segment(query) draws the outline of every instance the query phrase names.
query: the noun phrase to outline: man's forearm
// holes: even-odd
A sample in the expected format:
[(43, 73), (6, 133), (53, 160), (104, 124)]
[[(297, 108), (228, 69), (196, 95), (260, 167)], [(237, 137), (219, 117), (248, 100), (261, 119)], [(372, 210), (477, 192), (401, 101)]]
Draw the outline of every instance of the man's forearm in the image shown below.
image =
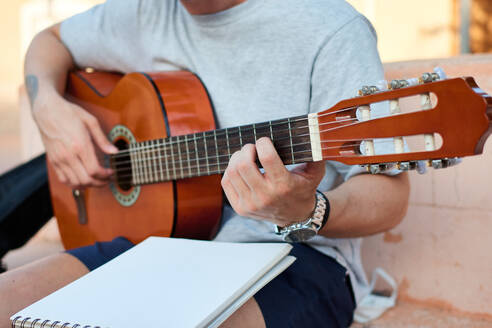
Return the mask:
[(409, 189), (408, 175), (405, 173), (395, 176), (377, 175), (377, 176), (366, 174), (355, 176), (335, 189), (325, 193), (330, 201), (331, 209), (329, 220), (325, 226), (319, 233), (325, 236), (332, 238), (345, 238), (365, 236), (385, 231), (397, 225), (406, 213), (408, 203)]
[(67, 72), (74, 66), (73, 61), (69, 52), (59, 39), (59, 24), (39, 33), (33, 40), (26, 55), (25, 66), (25, 82), (32, 109), (39, 95), (63, 95), (65, 87)]

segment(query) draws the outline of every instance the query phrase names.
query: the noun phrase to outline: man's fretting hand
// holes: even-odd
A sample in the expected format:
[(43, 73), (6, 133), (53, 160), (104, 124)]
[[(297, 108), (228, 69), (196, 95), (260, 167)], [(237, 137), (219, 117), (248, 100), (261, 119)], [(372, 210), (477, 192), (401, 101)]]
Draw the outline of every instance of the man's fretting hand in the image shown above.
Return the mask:
[[(270, 221), (280, 226), (284, 226), (307, 219), (311, 215), (315, 205), (315, 191), (325, 173), (325, 162), (308, 162), (291, 171), (287, 170), (269, 138), (264, 137), (256, 141), (256, 145), (248, 144), (232, 155), (231, 159), (222, 179), (222, 186), (231, 205), (239, 215)], [(255, 161), (257, 156), (264, 170), (264, 174), (261, 173)]]
[(96, 118), (78, 106), (67, 101), (54, 92), (50, 94), (45, 92), (37, 95), (37, 78), (29, 75), (26, 79), (26, 84), (33, 111), (33, 116), (39, 128), (49, 161), (53, 166), (59, 180), (74, 189), (95, 186), (104, 186), (113, 172), (109, 169), (103, 168), (97, 158), (94, 143), (103, 151), (108, 154), (117, 152), (117, 148), (109, 142), (103, 132)]

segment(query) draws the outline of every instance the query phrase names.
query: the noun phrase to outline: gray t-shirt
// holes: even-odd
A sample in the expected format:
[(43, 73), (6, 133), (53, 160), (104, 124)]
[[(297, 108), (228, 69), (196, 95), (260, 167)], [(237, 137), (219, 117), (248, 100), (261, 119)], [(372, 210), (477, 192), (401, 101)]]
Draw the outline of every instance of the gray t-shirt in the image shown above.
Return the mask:
[[(362, 85), (373, 84), (383, 78), (382, 66), (377, 52), (375, 32), (368, 21), (343, 0), (251, 0), (219, 13), (208, 15), (190, 15), (178, 0), (109, 0), (105, 3), (67, 20), (61, 26), (61, 37), (78, 66), (124, 72), (143, 71), (190, 70), (199, 76), (207, 87), (214, 105), (219, 128), (229, 127), (300, 115), (327, 109), (343, 98), (353, 97)], [(357, 301), (367, 294), (367, 282), (361, 262), (360, 253), (361, 239), (332, 239), (316, 236), (309, 244), (335, 259), (347, 268), (351, 276)], [(274, 233), (272, 224), (239, 216), (227, 205), (224, 210), (223, 224), (215, 240), (241, 242), (266, 241), (281, 241)], [(318, 189), (329, 190), (361, 171), (358, 167), (352, 167), (334, 162), (327, 162), (327, 173)]]

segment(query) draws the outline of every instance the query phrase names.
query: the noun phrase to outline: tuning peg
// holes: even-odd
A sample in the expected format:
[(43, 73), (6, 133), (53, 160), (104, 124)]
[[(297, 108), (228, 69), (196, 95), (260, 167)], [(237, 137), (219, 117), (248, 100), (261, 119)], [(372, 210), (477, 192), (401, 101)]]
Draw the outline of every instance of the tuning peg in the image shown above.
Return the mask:
[(364, 86), (358, 91), (358, 95), (360, 96), (364, 96), (373, 94), (378, 92), (379, 90), (380, 89), (376, 86)]
[(388, 84), (389, 88), (393, 90), (402, 88), (407, 87), (418, 85), (420, 80), (416, 78), (411, 78), (409, 79), (393, 80)]
[(441, 67), (435, 67), (434, 69), (434, 73), (438, 75), (440, 80), (448, 79), (447, 78), (447, 77), (444, 71)]
[(435, 72), (429, 72), (423, 73), (419, 80), (420, 83), (427, 83), (436, 81), (441, 79), (441, 76), (445, 76), (444, 72), (442, 70), (435, 70)]
[(394, 90), (409, 86), (409, 84), (407, 80), (392, 80), (389, 84), (389, 88)]
[(428, 165), (434, 168), (435, 169), (445, 168), (456, 165), (460, 163), (461, 163), (461, 158), (442, 158), (444, 159), (439, 159), (429, 160)]
[(361, 166), (365, 167), (368, 172), (372, 174), (378, 174), (391, 169), (394, 167), (394, 163), (380, 163), (376, 164), (363, 165)]
[(408, 161), (404, 162), (401, 162), (397, 163), (397, 168), (402, 171), (406, 171), (413, 170), (417, 168), (417, 162), (415, 161)]

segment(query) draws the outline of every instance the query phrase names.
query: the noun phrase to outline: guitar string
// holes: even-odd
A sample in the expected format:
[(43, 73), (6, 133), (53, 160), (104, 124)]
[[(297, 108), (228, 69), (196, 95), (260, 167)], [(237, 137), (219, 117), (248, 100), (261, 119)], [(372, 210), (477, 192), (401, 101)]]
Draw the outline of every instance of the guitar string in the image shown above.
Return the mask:
[[(280, 120), (276, 120), (269, 122), (263, 122), (256, 124), (245, 125), (249, 128), (242, 130), (241, 126), (237, 127), (226, 128), (201, 132), (194, 133), (194, 135), (198, 134), (202, 134), (205, 132), (219, 131), (220, 135), (216, 133), (207, 137), (222, 136), (228, 134), (225, 130), (230, 130), (237, 129), (241, 131), (241, 133), (255, 130), (257, 128), (266, 128), (277, 125), (288, 124), (288, 121), (283, 121), (284, 119)], [(347, 108), (332, 112), (313, 116), (317, 118), (330, 115), (335, 115), (341, 112), (351, 111), (359, 107), (349, 107)], [(121, 151), (117, 154), (111, 156), (116, 157), (121, 154), (123, 157), (125, 152), (136, 151), (150, 146), (151, 145), (138, 148), (136, 147), (131, 150), (125, 150)], [(333, 122), (327, 122), (318, 124), (318, 126), (330, 124), (334, 124), (341, 123), (348, 121), (357, 120), (357, 118), (353, 118), (348, 120), (341, 120)], [(303, 121), (308, 121), (309, 117), (305, 116), (305, 117), (292, 120), (291, 118), (290, 122), (293, 123)], [(280, 130), (275, 131), (280, 132), (287, 131), (299, 128), (300, 127), (291, 128)], [(374, 119), (382, 117), (386, 117), (388, 115), (378, 115), (371, 118)], [(200, 136), (195, 140), (200, 140), (208, 136)], [(175, 140), (175, 143), (179, 143), (185, 140)], [(181, 137), (183, 136), (173, 136), (168, 138), (174, 138)], [(306, 127), (312, 126), (308, 124), (303, 127)], [(266, 124), (263, 126), (256, 126), (261, 124)], [(157, 140), (162, 140), (160, 139), (154, 139)], [(270, 123), (277, 122), (273, 124)]]
[[(260, 126), (260, 128), (268, 127), (273, 126), (279, 125), (286, 124), (289, 122), (287, 121), (283, 121), (286, 119), (282, 119), (278, 120), (274, 120), (269, 122), (262, 122), (257, 124), (265, 124), (265, 126)], [(337, 111), (320, 115), (316, 115), (316, 118), (328, 115), (334, 115), (340, 112), (342, 112), (352, 110), (358, 108), (356, 107), (350, 107)], [(293, 122), (297, 122), (309, 120), (309, 119), (306, 115), (301, 118), (298, 118), (294, 120), (291, 119), (291, 123)], [(254, 130), (256, 128), (256, 124), (252, 124), (248, 125), (245, 125), (245, 127), (255, 126), (255, 128), (246, 129), (240, 131), (242, 132), (240, 133)], [(241, 126), (237, 127), (235, 127), (220, 129), (218, 130), (236, 129), (240, 130)], [(202, 132), (198, 132), (194, 134), (200, 133), (204, 133)], [(270, 123), (275, 122), (274, 125)], [(174, 137), (180, 137), (178, 136), (171, 136)], [(218, 131), (216, 130), (210, 130), (213, 131)], [(204, 131), (207, 132), (211, 132), (209, 131)]]
[[(167, 181), (159, 178), (159, 175), (171, 176), (170, 171), (180, 171), (181, 167), (174, 167), (174, 169), (164, 170), (152, 170), (159, 166), (152, 163), (156, 161), (150, 161), (150, 165), (137, 167), (137, 171), (142, 171), (135, 175), (131, 174), (125, 175), (118, 175), (118, 178), (127, 178), (129, 177), (141, 180), (151, 180)], [(230, 162), (226, 161), (224, 162), (211, 163), (203, 165), (184, 167), (182, 169), (183, 174), (175, 174), (173, 178), (180, 178), (195, 176), (207, 174), (201, 174), (200, 170), (196, 170), (196, 174), (189, 174), (190, 169), (208, 168), (216, 166), (218, 167), (217, 173), (221, 173), (224, 171), (219, 166), (226, 165)], [(336, 158), (345, 157), (345, 158), (366, 156), (359, 154), (351, 155), (328, 156), (323, 159), (324, 160), (331, 158)], [(320, 150), (324, 150), (348, 147), (352, 148), (358, 145), (345, 145), (347, 146), (333, 147), (325, 147)], [(312, 160), (312, 157), (305, 157), (300, 159), (295, 159), (295, 161)], [(296, 155), (304, 153), (311, 152), (311, 150), (304, 150), (295, 152)], [(133, 168), (127, 168), (118, 170), (117, 172), (128, 171)], [(119, 181), (124, 183), (132, 180), (120, 180)], [(290, 159), (290, 154), (286, 154), (287, 158)], [(148, 169), (146, 174), (143, 169)], [(381, 141), (389, 143), (393, 141)], [(289, 164), (297, 164), (295, 163), (286, 163)], [(379, 154), (383, 156), (387, 154)], [(354, 139), (348, 141), (354, 141)], [(228, 155), (222, 155), (223, 157)], [(192, 160), (196, 162), (196, 159)], [(185, 175), (184, 171), (187, 171)], [(148, 176), (152, 179), (146, 177)]]
[[(147, 158), (143, 158), (143, 156), (151, 155), (153, 158), (156, 151), (158, 152), (162, 150), (166, 151), (165, 156), (167, 156), (167, 150), (171, 150), (172, 153), (176, 155), (174, 147), (168, 148), (157, 147), (153, 146), (154, 147), (148, 148), (144, 151), (138, 152), (134, 155), (142, 157), (141, 159), (135, 159), (128, 161), (123, 162), (119, 161), (116, 163), (121, 164), (125, 164), (133, 162), (143, 162), (148, 160)], [(347, 127), (358, 124), (363, 122), (357, 121), (356, 123), (348, 124), (324, 130), (319, 131), (320, 134), (324, 132), (330, 131)], [(216, 154), (203, 158), (205, 159), (217, 157), (217, 146), (208, 147), (205, 142), (203, 145), (207, 151), (215, 151)], [(365, 139), (342, 139), (340, 140), (332, 140), (320, 141), (323, 142), (333, 142), (367, 140)], [(181, 152), (181, 147), (177, 147), (180, 149), (176, 149), (182, 156), (184, 155), (188, 156), (191, 154), (195, 154), (198, 152)], [(309, 133), (307, 134), (295, 135), (294, 137), (298, 138), (310, 136), (313, 134)], [(291, 140), (294, 138), (288, 137), (284, 138), (278, 138), (273, 141), (286, 140)], [(242, 147), (242, 144), (235, 144), (234, 147)], [(281, 148), (290, 148), (290, 145), (287, 145)], [(386, 138), (377, 138), (380, 139), (388, 139)], [(308, 144), (311, 142), (307, 142), (304, 144)], [(131, 156), (131, 155), (126, 155), (126, 157)], [(223, 154), (218, 156), (224, 156)], [(375, 140), (373, 139), (367, 139), (370, 140)], [(164, 157), (158, 157), (161, 158), (166, 158)], [(356, 121), (355, 119), (351, 121)], [(229, 145), (229, 150), (231, 147)], [(280, 147), (276, 147), (277, 149)], [(177, 162), (178, 164), (181, 162)]]
[[(161, 151), (164, 151), (164, 156), (157, 156), (156, 158), (162, 159), (168, 157), (167, 151), (169, 150), (175, 153), (180, 151), (181, 147), (179, 149), (172, 147), (168, 148), (156, 147), (155, 148), (146, 150), (138, 154), (141, 155), (147, 155), (154, 156), (155, 152), (161, 155)], [(208, 151), (214, 152), (217, 154), (212, 154), (208, 157), (194, 158), (190, 158), (190, 160), (204, 160), (208, 158), (212, 158), (216, 157), (218, 152), (220, 149), (217, 147), (213, 146), (211, 147), (206, 147)], [(181, 156), (198, 155), (196, 154), (202, 155), (202, 150), (195, 148), (195, 151), (189, 151), (181, 152)], [(146, 159), (136, 159), (128, 161), (118, 161), (112, 162), (115, 164), (121, 164), (136, 163), (145, 161)], [(292, 138), (288, 137), (275, 139), (274, 142), (282, 141), (287, 140), (291, 140), (295, 138), (302, 138), (310, 135), (308, 133), (303, 135), (299, 135)], [(231, 150), (238, 148), (234, 152), (241, 149), (245, 145), (241, 144), (231, 144), (227, 147)], [(289, 145), (284, 145), (276, 146), (275, 149), (280, 150), (278, 149), (289, 148), (292, 146), (289, 143)], [(293, 146), (297, 146), (311, 144), (311, 142), (306, 142), (302, 143), (292, 144)], [(232, 141), (239, 140), (239, 138), (233, 138)], [(124, 157), (127, 158), (132, 156), (130, 154)], [(205, 149), (205, 144), (201, 148)], [(221, 156), (229, 156), (227, 155), (218, 155)]]
[[(198, 177), (194, 175), (190, 175), (192, 176), (175, 177), (168, 180), (167, 179), (161, 180), (161, 179), (150, 182), (150, 181), (143, 182), (133, 183), (132, 179), (123, 181), (114, 179), (111, 180), (117, 183), (128, 183), (134, 186), (157, 183), (166, 182), (172, 181), (172, 180), (189, 178), (196, 177)], [(210, 170), (206, 172), (202, 172), (205, 173), (200, 175), (201, 176), (205, 176), (217, 174), (220, 174), (224, 172), (223, 170)], [(302, 158), (298, 160), (300, 161), (307, 161), (312, 158), (308, 157), (305, 157), (307, 158)]]
[[(196, 166), (190, 166), (191, 162), (197, 162), (209, 159), (209, 160), (213, 160), (217, 158), (227, 157), (229, 160), (232, 156), (228, 154), (221, 154), (217, 153), (206, 157), (190, 158), (185, 160), (169, 162), (169, 161), (158, 161), (169, 157), (152, 154), (146, 158), (136, 161), (130, 161), (118, 162), (120, 168), (115, 169), (114, 172), (118, 173), (119, 172), (131, 170), (134, 168), (145, 168), (161, 166), (165, 162), (170, 166), (178, 167), (178, 171), (182, 165), (188, 163), (183, 169), (207, 167), (206, 165)], [(364, 139), (339, 139), (341, 140), (321, 141), (321, 143), (336, 142), (355, 142), (353, 144), (322, 148), (323, 150), (345, 148), (353, 148), (358, 146), (360, 147)], [(393, 143), (393, 140), (386, 140), (382, 139), (377, 142), (380, 144)], [(310, 145), (312, 142), (296, 143), (292, 145), (294, 147), (304, 145)], [(294, 156), (300, 152), (312, 152), (312, 149), (293, 151)], [(285, 145), (281, 147), (276, 147), (276, 149), (291, 148), (290, 145)], [(139, 165), (135, 167), (123, 166), (125, 164), (131, 164), (129, 163)], [(291, 152), (287, 154), (279, 154), (279, 156), (291, 156)], [(214, 162), (208, 165), (216, 165)], [(142, 166), (139, 164), (141, 163), (146, 164)], [(157, 161), (157, 165), (153, 163)]]
[[(149, 150), (153, 148), (157, 148), (163, 146), (171, 146), (179, 144), (183, 144), (186, 142), (191, 142), (205, 140), (206, 143), (208, 137), (209, 141), (215, 137), (230, 136), (230, 131), (226, 133), (216, 133), (209, 135), (203, 135), (203, 132), (198, 132), (193, 134), (189, 134), (185, 136), (196, 135), (192, 137), (185, 140), (184, 139), (178, 140), (186, 135), (168, 137), (163, 139), (157, 139), (144, 141), (137, 143), (133, 143), (129, 146), (135, 145), (139, 145), (140, 146), (130, 148), (126, 150), (123, 150), (111, 156), (113, 158), (128, 156), (127, 153), (141, 151)], [(323, 125), (340, 124), (340, 123), (356, 121), (358, 118), (351, 118), (353, 119), (341, 120), (334, 122), (327, 122), (319, 124), (318, 123), (318, 127)], [(279, 130), (275, 130), (275, 133), (290, 131), (304, 128), (308, 128), (312, 125), (303, 125), (305, 126), (289, 128)], [(267, 131), (265, 137), (270, 137), (271, 133)], [(278, 125), (288, 124), (288, 122), (276, 124)], [(241, 130), (241, 134), (247, 131), (245, 130)], [(238, 128), (236, 127), (234, 128), (227, 128), (230, 130)], [(248, 131), (253, 131), (253, 129), (249, 129)], [(231, 139), (237, 137), (231, 136)], [(145, 143), (149, 143), (148, 145), (144, 145)], [(237, 132), (232, 133), (239, 133), (239, 129)], [(254, 135), (249, 135), (250, 138)], [(258, 128), (264, 128), (263, 126)], [(205, 131), (206, 133), (211, 131)]]
[[(215, 135), (208, 135), (210, 136), (203, 136), (199, 138), (186, 139), (171, 141), (166, 143), (161, 139), (155, 139), (160, 141), (156, 144), (154, 140), (144, 141), (140, 143), (144, 146), (129, 148), (131, 149), (122, 151), (109, 157), (114, 158), (128, 157), (131, 154), (123, 154), (126, 153), (138, 153), (135, 155), (144, 155), (153, 153), (156, 151), (165, 151), (170, 150), (174, 153), (175, 148), (173, 148), (174, 145), (178, 145), (178, 152), (182, 155), (194, 154), (197, 152), (180, 152), (180, 147), (184, 144), (200, 140), (205, 139), (203, 146), (209, 150), (218, 149), (214, 146), (210, 147), (205, 143), (207, 142), (206, 138), (208, 137), (209, 141)], [(273, 141), (286, 140), (301, 137), (310, 136), (313, 134), (319, 134), (336, 129), (350, 126), (355, 124), (344, 125), (334, 128), (306, 134), (294, 135), (293, 137), (277, 138)], [(333, 122), (329, 122), (318, 124), (321, 125), (338, 124), (346, 122), (355, 122), (360, 123), (357, 118)], [(283, 132), (291, 130), (297, 130), (309, 127), (307, 126), (303, 126), (301, 127), (297, 127), (280, 130), (275, 131), (278, 132)], [(370, 118), (374, 119), (385, 116), (381, 115)], [(232, 141), (240, 138), (231, 137)], [(174, 136), (170, 138), (178, 138), (183, 136)], [(233, 146), (242, 146), (240, 143)], [(330, 141), (321, 141), (324, 142), (332, 142)], [(288, 124), (286, 122), (280, 124)], [(143, 159), (135, 161), (143, 161)], [(269, 137), (267, 134), (265, 137)]]
[[(332, 128), (324, 130), (323, 130), (319, 133), (330, 131), (337, 129), (346, 127), (359, 124), (362, 122), (357, 122), (355, 123), (354, 123), (342, 126)], [(326, 142), (336, 142), (345, 141), (342, 139), (338, 141), (323, 141)], [(353, 141), (353, 138), (352, 140), (348, 139), (347, 141)], [(136, 155), (143, 155), (140, 153)], [(204, 159), (211, 158), (212, 157), (208, 157)], [(362, 142), (365, 139), (361, 139)], [(214, 157), (216, 156), (215, 154)], [(147, 152), (148, 154), (148, 151)]]
[[(169, 150), (172, 152), (178, 151), (181, 155), (185, 155), (196, 154), (196, 151), (181, 152), (181, 146), (191, 142), (196, 141), (193, 139), (189, 139), (185, 140), (180, 140), (174, 143), (153, 143), (153, 141), (145, 141), (141, 143), (149, 143), (149, 145), (145, 145), (141, 147), (134, 147), (129, 150), (130, 154), (126, 154), (121, 156), (111, 156), (112, 159), (117, 158), (125, 157), (126, 158), (132, 155), (132, 154), (141, 156), (154, 153), (156, 151), (163, 151), (167, 152)], [(273, 142), (283, 140), (291, 140), (295, 138), (307, 137), (316, 134), (320, 134), (324, 132), (330, 131), (336, 129), (334, 128), (327, 130), (323, 130), (316, 132), (304, 134), (295, 135), (291, 137), (278, 138), (274, 138)], [(218, 148), (216, 147), (207, 145), (205, 140), (202, 148), (213, 151)], [(244, 144), (237, 144), (233, 145), (228, 148), (239, 146), (241, 148)], [(353, 119), (349, 120), (344, 120), (343, 122), (350, 122), (357, 121), (357, 119)], [(324, 123), (329, 124), (342, 123), (342, 120), (335, 122)], [(339, 127), (347, 127), (354, 124), (344, 125)], [(284, 130), (278, 130), (282, 132), (290, 130), (289, 128)], [(235, 137), (228, 140), (236, 140), (241, 138), (235, 138)], [(305, 126), (303, 127), (298, 127), (297, 129), (308, 128)], [(178, 148), (174, 149), (173, 145), (178, 145)], [(118, 161), (118, 163), (127, 163), (130, 161), (122, 162)], [(331, 141), (322, 141), (325, 142), (333, 142)], [(135, 161), (143, 161), (138, 159)], [(119, 155), (121, 152), (114, 155)], [(265, 137), (269, 137), (267, 134)], [(172, 147), (168, 147), (169, 144)]]
[[(132, 179), (123, 181), (119, 180), (118, 181), (118, 182), (123, 183), (129, 183), (133, 185), (138, 185), (155, 183), (162, 182), (170, 181), (178, 179), (181, 179), (194, 177), (198, 176), (196, 175), (187, 176), (183, 175), (182, 177), (176, 176), (168, 180), (167, 179), (161, 180), (163, 179), (153, 179), (158, 181), (147, 181), (139, 182), (135, 184), (133, 183)], [(343, 155), (332, 155), (324, 158), (323, 160), (329, 160), (337, 158), (352, 158), (359, 157), (356, 155), (351, 156)], [(217, 170), (213, 171), (207, 170), (206, 175), (205, 172), (199, 176), (203, 176), (215, 174), (219, 174), (224, 172), (224, 170)], [(313, 158), (311, 157), (307, 157), (303, 158), (297, 160), (302, 161), (304, 162), (309, 160)]]

